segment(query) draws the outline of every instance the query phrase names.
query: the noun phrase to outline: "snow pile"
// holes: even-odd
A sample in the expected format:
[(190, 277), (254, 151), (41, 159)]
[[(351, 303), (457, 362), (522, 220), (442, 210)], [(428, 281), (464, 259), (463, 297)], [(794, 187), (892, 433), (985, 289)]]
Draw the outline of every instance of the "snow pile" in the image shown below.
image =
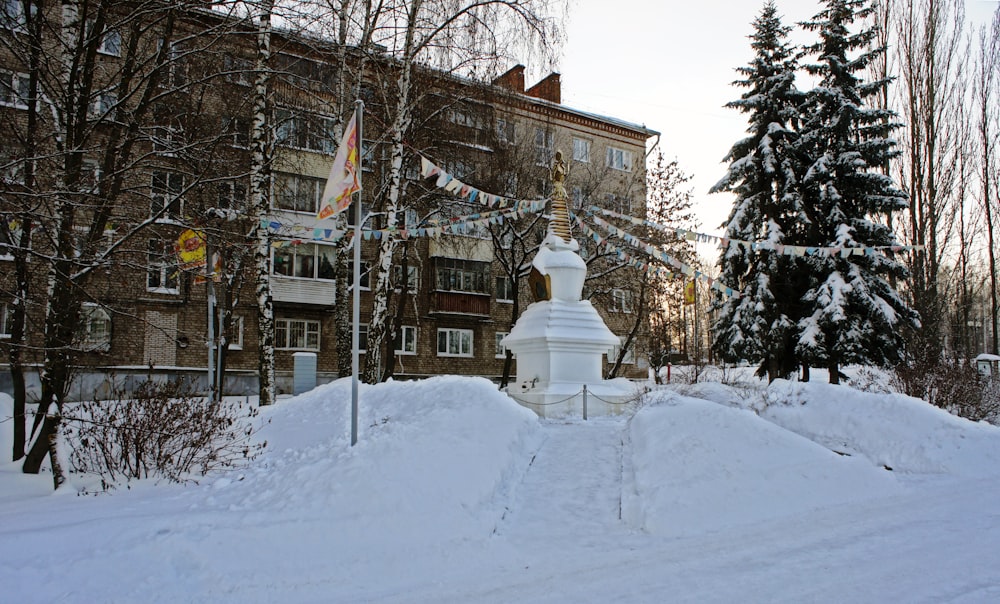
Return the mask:
[(722, 530), (761, 521), (805, 514), (817, 509), (896, 493), (899, 488), (891, 474), (856, 458), (846, 457), (766, 421), (751, 412), (660, 391), (658, 401), (638, 412), (631, 422), (633, 496), (622, 511), (627, 520), (643, 530), (662, 535), (683, 536)]
[[(268, 439), (268, 449), (247, 468), (206, 477), (198, 486), (140, 482), (107, 495), (77, 498), (72, 487), (51, 493), (51, 476), (23, 476), (17, 463), (0, 463), (0, 581), (5, 599), (21, 602), (511, 602), (622, 601), (655, 602), (945, 601), (994, 602), (1000, 598), (1000, 527), (994, 507), (1000, 496), (1000, 429), (955, 418), (921, 402), (896, 395), (874, 395), (822, 384), (700, 384), (690, 388), (656, 391), (632, 419), (540, 421), (483, 379), (444, 377), (361, 387), (359, 445), (350, 447), (350, 382), (344, 379), (262, 410), (259, 437)], [(0, 448), (9, 461), (11, 421), (0, 422)], [(9, 418), (11, 400), (0, 396), (0, 413)]]
[[(486, 379), (445, 377), (416, 382), (395, 382), (362, 388), (359, 444), (350, 448), (350, 381), (341, 380), (261, 411), (269, 422), (259, 434), (269, 445), (251, 468), (206, 479), (198, 486), (140, 484), (105, 496), (77, 498), (69, 488), (40, 499), (37, 491), (0, 509), (0, 580), (9, 596), (20, 601), (273, 601), (311, 581), (314, 595), (349, 589), (366, 594), (378, 589), (376, 567), (398, 567), (426, 555), (435, 561), (447, 556), (457, 540), (488, 540), (541, 438), (537, 417), (502, 394)], [(0, 481), (11, 485), (17, 470), (10, 464)], [(51, 489), (50, 477), (35, 479)], [(11, 446), (6, 431), (0, 447)]]
[(918, 474), (945, 474), (961, 476), (1000, 475), (1000, 429), (984, 422), (977, 423), (952, 415), (921, 400), (899, 394), (877, 394), (862, 392), (847, 387), (813, 382), (805, 383), (777, 380), (765, 389), (753, 393), (717, 384), (702, 384), (684, 391), (716, 402), (754, 410), (762, 418), (836, 451), (866, 458), (872, 465), (890, 468), (897, 473)]

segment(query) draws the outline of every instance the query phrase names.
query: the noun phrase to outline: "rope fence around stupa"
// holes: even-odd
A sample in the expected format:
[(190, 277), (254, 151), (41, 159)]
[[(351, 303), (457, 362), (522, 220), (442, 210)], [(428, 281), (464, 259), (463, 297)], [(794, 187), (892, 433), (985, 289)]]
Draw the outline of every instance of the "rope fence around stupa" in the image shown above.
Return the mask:
[(584, 395), (588, 398), (593, 398), (605, 404), (615, 406), (624, 406), (637, 403), (640, 399), (648, 393), (649, 389), (645, 388), (630, 399), (623, 401), (614, 401), (606, 399), (596, 394), (584, 385), (580, 390), (559, 400), (544, 402), (536, 402), (530, 401), (517, 397), (514, 393), (507, 391), (507, 395), (521, 404), (541, 407), (545, 407), (563, 404), (574, 400)]

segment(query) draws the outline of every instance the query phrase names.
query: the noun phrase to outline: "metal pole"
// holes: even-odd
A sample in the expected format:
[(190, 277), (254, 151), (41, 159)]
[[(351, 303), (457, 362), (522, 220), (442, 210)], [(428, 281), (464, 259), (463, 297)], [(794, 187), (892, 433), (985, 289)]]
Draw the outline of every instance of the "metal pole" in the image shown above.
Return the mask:
[(207, 229), (204, 233), (206, 249), (206, 262), (205, 273), (207, 280), (206, 286), (207, 288), (207, 336), (208, 346), (207, 379), (211, 400), (215, 402), (215, 363), (214, 358), (215, 336), (214, 330), (215, 312), (215, 298), (214, 281), (212, 271), (213, 267), (212, 260), (212, 250), (208, 242)]
[(693, 298), (694, 302), (692, 311), (694, 340), (694, 350), (696, 371), (695, 372), (696, 380), (697, 382), (698, 367), (700, 367), (700, 344), (698, 318), (698, 312), (697, 279), (696, 277), (692, 279), (693, 293)]
[(218, 340), (218, 345), (216, 349), (216, 371), (215, 375), (216, 383), (216, 402), (221, 402), (223, 397), (224, 378), (223, 363), (223, 351), (226, 339), (222, 329), (223, 323), (223, 315), (224, 311), (216, 305), (218, 312), (218, 323), (219, 327)]
[[(356, 205), (355, 209), (353, 275), (352, 308), (352, 396), (351, 419), (351, 446), (356, 445), (358, 438), (359, 390), (359, 349), (360, 301), (361, 226), (363, 221), (361, 198), (362, 193), (360, 189), (355, 198)], [(363, 155), (363, 101), (359, 99), (356, 103), (357, 140), (359, 171), (364, 160)]]
[(587, 422), (588, 416), (588, 393), (587, 386), (585, 383), (583, 386), (583, 420)]

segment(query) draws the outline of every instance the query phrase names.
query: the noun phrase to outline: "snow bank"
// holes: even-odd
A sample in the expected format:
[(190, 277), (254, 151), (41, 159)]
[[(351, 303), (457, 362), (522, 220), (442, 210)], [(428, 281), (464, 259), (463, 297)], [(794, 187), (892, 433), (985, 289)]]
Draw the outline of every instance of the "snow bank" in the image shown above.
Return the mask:
[(501, 393), (487, 379), (444, 376), (416, 382), (391, 382), (372, 387), (362, 385), (358, 445), (350, 448), (350, 380), (339, 380), (275, 407), (268, 417), (273, 427), (261, 433), (268, 441), (269, 454), (248, 475), (244, 485), (226, 484), (224, 488), (246, 491), (239, 504), (246, 509), (267, 509), (278, 513), (307, 506), (329, 514), (332, 522), (343, 522), (350, 531), (351, 518), (362, 513), (382, 531), (398, 524), (415, 525), (427, 535), (489, 534), (500, 512), (496, 508), (529, 461), (528, 452), (537, 447), (539, 425), (536, 416)]
[(281, 601), (288, 592), (309, 593), (315, 601), (327, 601), (321, 593), (377, 593), (379, 565), (421, 574), (423, 559), (446, 560), (456, 542), (488, 540), (542, 436), (537, 417), (502, 394), (486, 379), (442, 377), (418, 382), (395, 382), (362, 388), (359, 444), (350, 448), (350, 382), (344, 379), (262, 410), (261, 420), (271, 420), (258, 435), (268, 440), (268, 448), (249, 468), (211, 477), (196, 486), (141, 484), (100, 497), (66, 497), (70, 488), (49, 496), (25, 498), (0, 507), (0, 578), (6, 596), (19, 601)]
[(691, 391), (704, 398), (720, 403), (754, 410), (760, 417), (832, 449), (866, 458), (877, 467), (887, 466), (897, 472), (913, 474), (951, 474), (959, 476), (1000, 475), (1000, 428), (983, 422), (973, 422), (950, 414), (919, 399), (897, 394), (877, 394), (861, 392), (848, 387), (812, 382), (806, 383), (777, 380), (761, 392), (749, 393), (718, 384), (707, 384)]
[(741, 525), (805, 514), (816, 509), (897, 493), (899, 488), (890, 472), (877, 469), (857, 458), (845, 457), (760, 418), (752, 412), (661, 391), (659, 399), (632, 418), (629, 433), (632, 449), (631, 495), (622, 513), (633, 525), (655, 534), (682, 536), (718, 531)]

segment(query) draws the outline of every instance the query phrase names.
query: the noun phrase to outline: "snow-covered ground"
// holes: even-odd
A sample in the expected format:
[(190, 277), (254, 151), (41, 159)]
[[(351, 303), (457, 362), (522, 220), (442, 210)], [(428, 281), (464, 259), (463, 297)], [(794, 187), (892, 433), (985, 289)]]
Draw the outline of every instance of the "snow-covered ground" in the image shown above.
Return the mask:
[(10, 461), (10, 399), (0, 399), (0, 502), (0, 601), (24, 602), (1000, 602), (1000, 428), (971, 423), (904, 396), (862, 393), (843, 386), (777, 382), (768, 389), (707, 383), (655, 391), (633, 417), (540, 421), (481, 379), (442, 377), (419, 382), (398, 382), (362, 388), (360, 442), (349, 447), (349, 381), (338, 381), (261, 411), (266, 450), (250, 467), (205, 478), (197, 485), (139, 483), (103, 496), (76, 496), (79, 478), (52, 494), (50, 476), (24, 477)]

